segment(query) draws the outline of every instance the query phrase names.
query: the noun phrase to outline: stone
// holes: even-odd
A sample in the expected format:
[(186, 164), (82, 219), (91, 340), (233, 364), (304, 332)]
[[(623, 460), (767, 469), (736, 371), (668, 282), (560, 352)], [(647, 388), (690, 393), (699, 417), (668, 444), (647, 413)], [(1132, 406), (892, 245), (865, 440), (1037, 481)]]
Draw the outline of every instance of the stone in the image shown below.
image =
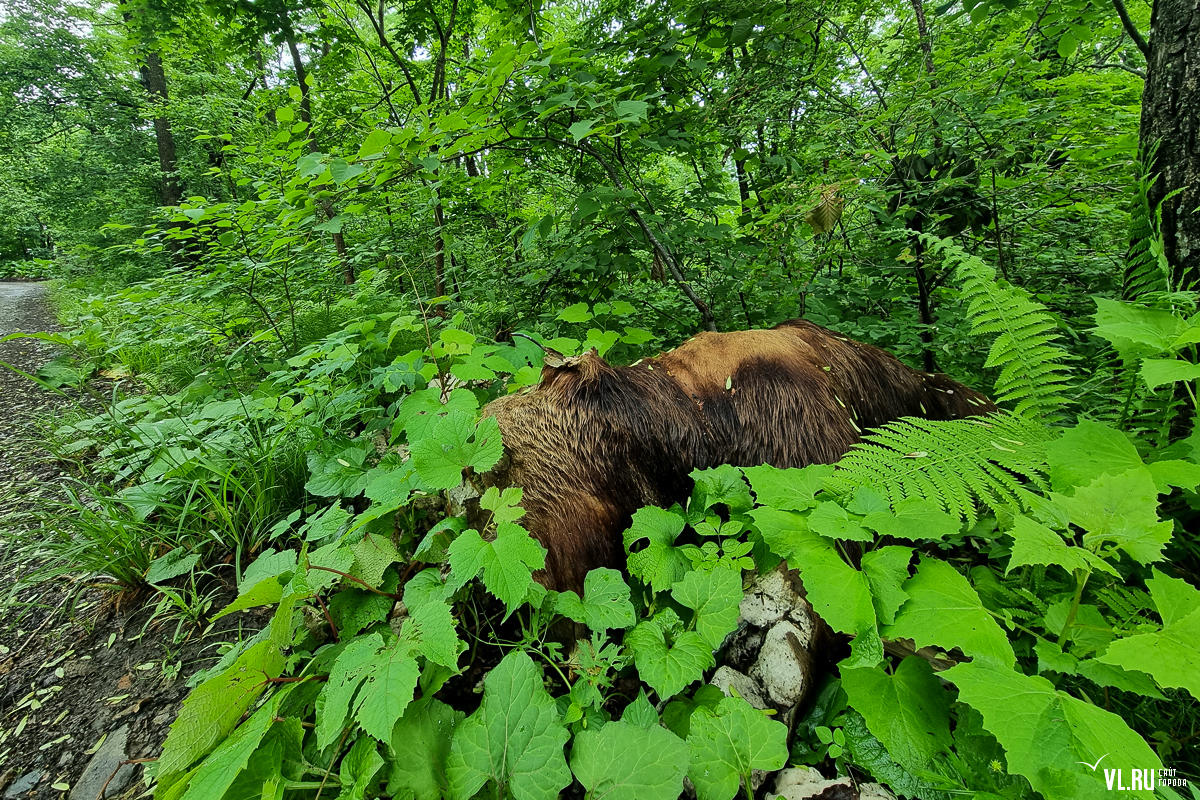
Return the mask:
[(846, 791), (844, 796), (851, 799), (855, 797), (854, 791), (848, 779), (827, 779), (816, 770), (810, 767), (794, 767), (780, 771), (777, 775), (773, 793), (783, 800), (808, 800), (817, 796), (833, 798), (843, 796), (837, 790), (844, 787)]
[(42, 780), (44, 773), (38, 769), (25, 774), (13, 781), (6, 789), (3, 796), (7, 800), (12, 800), (30, 791)]
[(130, 725), (126, 724), (109, 733), (101, 746), (89, 761), (82, 774), (71, 790), (69, 800), (98, 800), (103, 789), (105, 798), (117, 796), (129, 783), (134, 776), (134, 765), (120, 763), (127, 759), (126, 752)]
[(742, 620), (751, 625), (761, 628), (768, 628), (788, 614), (798, 604), (805, 604), (804, 600), (797, 591), (784, 565), (781, 565), (774, 570), (758, 579), (746, 592), (740, 606), (740, 616)]
[(788, 709), (795, 707), (804, 697), (809, 687), (812, 656), (810, 651), (812, 643), (812, 628), (807, 631), (787, 620), (776, 623), (766, 634), (757, 660), (748, 674), (763, 686), (768, 702), (777, 707)]
[(761, 686), (750, 677), (728, 666), (721, 666), (713, 675), (710, 683), (720, 689), (728, 696), (736, 695), (740, 696), (757, 709), (766, 709), (768, 706), (763, 694)]

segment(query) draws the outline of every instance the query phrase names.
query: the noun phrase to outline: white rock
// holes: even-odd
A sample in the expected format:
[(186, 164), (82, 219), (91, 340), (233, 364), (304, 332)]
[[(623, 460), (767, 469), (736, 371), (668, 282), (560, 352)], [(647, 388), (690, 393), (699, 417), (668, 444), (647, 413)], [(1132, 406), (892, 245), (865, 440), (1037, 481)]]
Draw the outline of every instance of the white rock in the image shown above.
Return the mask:
[(747, 591), (740, 606), (740, 616), (746, 622), (757, 627), (766, 628), (783, 618), (799, 603), (806, 603), (796, 592), (786, 570), (781, 566), (761, 577)]
[(785, 800), (806, 800), (820, 794), (827, 789), (839, 785), (850, 786), (850, 779), (827, 779), (816, 770), (810, 767), (792, 767), (778, 773), (774, 789), (772, 794), (777, 795)]
[(762, 685), (766, 693), (768, 702), (777, 707), (792, 708), (802, 700), (807, 692), (811, 658), (809, 651), (811, 645), (812, 629), (805, 631), (790, 621), (782, 621), (775, 624), (766, 635), (757, 660), (749, 671), (749, 675)]
[(765, 709), (769, 706), (764, 698), (761, 686), (750, 677), (728, 666), (721, 666), (713, 675), (710, 683), (719, 688), (728, 696), (737, 695), (741, 697), (757, 709)]

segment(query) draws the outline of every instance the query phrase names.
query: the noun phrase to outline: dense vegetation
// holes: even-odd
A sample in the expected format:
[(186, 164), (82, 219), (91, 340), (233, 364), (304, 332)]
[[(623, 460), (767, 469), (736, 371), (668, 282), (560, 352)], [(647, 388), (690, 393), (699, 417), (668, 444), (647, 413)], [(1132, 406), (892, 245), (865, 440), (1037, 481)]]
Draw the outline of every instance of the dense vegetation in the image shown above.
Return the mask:
[[(0, 276), (53, 278), (64, 354), (40, 375), (47, 385), (103, 393), (103, 405), (54, 422), (47, 445), (79, 478), (36, 542), (47, 575), (88, 573), (188, 624), (271, 605), (273, 622), (199, 677), (153, 770), (156, 798), (554, 797), (564, 790), (605, 798), (675, 798), (687, 778), (701, 800), (751, 794), (752, 773), (796, 763), (884, 783), (902, 797), (1100, 797), (1108, 770), (1173, 768), (1200, 777), (1199, 434), (1193, 433), (1200, 329), (1192, 283), (1200, 253), (1188, 250), (1200, 163), (1169, 131), (1197, 124), (1185, 81), (1166, 81), (1200, 45), (1172, 6), (1087, 0), (829, 3), (276, 0), (120, 0), (116, 3), (13, 0), (0, 15)], [(474, 531), (450, 503), (467, 470), (489, 470), (503, 455), (495, 422), (477, 413), (491, 398), (537, 382), (545, 348), (628, 363), (703, 330), (768, 326), (800, 315), (987, 390), (1006, 411), (985, 422), (898, 422), (873, 432), (837, 466), (704, 470), (687, 507), (641, 510), (626, 535), (627, 571), (594, 570), (582, 595), (548, 592), (531, 579), (545, 553), (520, 525), (519, 488), (484, 495), (490, 523)], [(744, 576), (784, 560), (799, 569), (811, 603), (840, 638), (833, 665), (792, 728), (703, 684), (723, 639), (736, 626)], [(576, 648), (560, 642), (563, 618), (589, 632)], [(231, 605), (214, 608), (222, 582), (238, 587)], [(898, 640), (940, 654), (897, 656)]]

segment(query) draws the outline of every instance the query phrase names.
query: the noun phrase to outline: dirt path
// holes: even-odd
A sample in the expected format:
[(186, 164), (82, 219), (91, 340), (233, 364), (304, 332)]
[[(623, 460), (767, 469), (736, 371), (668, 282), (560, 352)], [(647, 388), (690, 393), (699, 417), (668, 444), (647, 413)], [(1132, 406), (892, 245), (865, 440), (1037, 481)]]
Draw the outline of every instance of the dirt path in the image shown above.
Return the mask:
[[(220, 642), (238, 639), (237, 629), (197, 630), (95, 585), (95, 576), (69, 575), (35, 584), (24, 580), (46, 561), (36, 546), (61, 525), (61, 512), (43, 500), (58, 493), (67, 476), (42, 448), (41, 425), (53, 425), (66, 411), (79, 408), (72, 399), (47, 391), (10, 369), (0, 366), (0, 800), (65, 798), (82, 800), (141, 794), (141, 760), (154, 758), (187, 690), (184, 680), (197, 669), (218, 659)], [(0, 339), (11, 332), (53, 331), (56, 327), (43, 284), (0, 282)], [(53, 344), (34, 339), (0, 341), (0, 360), (32, 375), (56, 354)]]

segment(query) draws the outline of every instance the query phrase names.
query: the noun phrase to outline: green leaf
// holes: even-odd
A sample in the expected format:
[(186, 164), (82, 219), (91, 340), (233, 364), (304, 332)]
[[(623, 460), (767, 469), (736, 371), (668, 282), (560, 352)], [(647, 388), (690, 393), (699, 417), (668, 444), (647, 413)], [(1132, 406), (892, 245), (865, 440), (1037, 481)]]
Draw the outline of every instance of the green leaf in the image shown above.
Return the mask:
[(876, 617), (866, 576), (846, 563), (832, 542), (804, 528), (805, 523), (801, 515), (791, 512), (778, 512), (773, 509), (758, 508), (750, 512), (764, 538), (775, 552), (799, 570), (810, 602), (819, 615), (834, 629), (844, 633), (855, 634), (875, 630)]
[(331, 177), (336, 184), (342, 184), (366, 171), (366, 166), (359, 164), (350, 164), (344, 158), (336, 157), (330, 160), (329, 168)]
[(721, 465), (713, 468), (693, 471), (691, 475), (695, 482), (692, 499), (688, 506), (689, 512), (694, 514), (698, 510), (706, 511), (719, 504), (725, 505), (730, 513), (736, 514), (749, 509), (754, 505), (748, 486), (739, 469), (728, 465)]
[(145, 577), (146, 582), (150, 584), (160, 584), (190, 572), (200, 560), (200, 553), (191, 553), (186, 547), (177, 547), (158, 557), (151, 563)]
[(615, 107), (616, 115), (619, 121), (627, 123), (633, 123), (646, 121), (649, 104), (642, 100), (625, 100), (616, 102)]
[(812, 531), (830, 538), (862, 542), (873, 542), (876, 536), (862, 526), (862, 517), (851, 517), (841, 505), (835, 502), (822, 501), (808, 514), (807, 523)]
[(787, 728), (781, 723), (771, 719), (739, 697), (724, 697), (713, 711), (699, 706), (691, 716), (687, 738), (691, 759), (688, 775), (695, 786), (699, 800), (730, 800), (737, 794), (742, 777), (748, 780), (753, 770), (779, 770), (787, 761)]
[(630, 597), (630, 590), (619, 571), (606, 568), (592, 569), (586, 576), (584, 583), (584, 596), (582, 601), (574, 591), (561, 592), (556, 599), (556, 610), (574, 621), (586, 624), (591, 630), (603, 632), (612, 629), (623, 629), (632, 626), (637, 619)]
[(632, 654), (641, 679), (658, 693), (659, 697), (664, 700), (676, 694), (693, 682), (702, 678), (704, 671), (715, 664), (712, 649), (701, 635), (694, 631), (682, 631), (669, 643), (663, 620), (665, 612), (660, 611), (655, 617), (641, 622), (626, 635), (625, 646)]
[(212, 752), (188, 780), (187, 789), (182, 796), (183, 800), (220, 800), (242, 771), (255, 753), (274, 721), (283, 692), (270, 700), (241, 725)]
[(477, 531), (469, 530), (464, 532), (451, 543), (448, 554), (451, 573), (448, 585), (453, 591), (481, 574), (484, 586), (505, 604), (510, 612), (524, 601), (533, 585), (532, 572), (544, 567), (546, 551), (525, 529), (514, 523), (499, 523), (497, 527), (495, 541), (485, 542)]
[(877, 668), (841, 669), (842, 684), (853, 707), (863, 715), (869, 729), (886, 747), (891, 756), (902, 766), (914, 773), (930, 768), (935, 757), (950, 750), (950, 698), (926, 660), (916, 656), (909, 656), (903, 660), (891, 676)]
[(886, 638), (911, 638), (918, 648), (932, 644), (948, 650), (956, 647), (977, 660), (993, 661), (1011, 668), (1016, 660), (1007, 636), (984, 607), (975, 591), (963, 576), (947, 563), (931, 557), (923, 557), (915, 574), (903, 587), (909, 598), (897, 615), (895, 622), (881, 631)]
[(684, 741), (660, 726), (642, 727), (624, 721), (609, 722), (598, 729), (591, 728), (578, 733), (572, 746), (570, 766), (575, 776), (588, 792), (590, 797), (611, 800), (673, 800), (681, 795), (689, 758), (688, 746)]
[(375, 155), (383, 151), (389, 144), (391, 140), (391, 133), (385, 130), (376, 129), (371, 132), (364, 141), (359, 150), (356, 156), (360, 159)]
[(367, 455), (367, 444), (357, 444), (345, 448), (331, 455), (320, 453), (311, 453), (306, 457), (311, 476), (305, 486), (306, 490), (315, 495), (323, 497), (352, 497), (361, 492), (365, 470), (363, 466)]
[(447, 768), (451, 797), (462, 800), (472, 797), (488, 782), (497, 785), (500, 796), (524, 800), (554, 800), (572, 778), (562, 751), (569, 735), (558, 718), (555, 702), (544, 688), (541, 671), (524, 651), (514, 651), (505, 657), (485, 678), (483, 703), (478, 710), (454, 730)]
[(1015, 540), (1006, 575), (1020, 565), (1058, 565), (1071, 574), (1078, 569), (1089, 571), (1100, 570), (1119, 577), (1117, 571), (1105, 561), (1086, 549), (1067, 545), (1058, 533), (1021, 515), (1014, 517), (1012, 529), (1008, 532)]
[(600, 119), (590, 119), (588, 120), (580, 120), (569, 126), (568, 131), (576, 143), (587, 137), (595, 125), (599, 123)]
[(429, 660), (455, 670), (459, 656), (466, 648), (456, 634), (456, 624), (450, 604), (446, 600), (447, 587), (442, 583), (439, 570), (430, 568), (423, 571), (408, 581), (403, 591), (403, 602), (410, 615), (403, 625), (402, 635), (414, 642), (417, 650)]
[(749, 480), (759, 505), (782, 510), (802, 511), (811, 507), (816, 503), (814, 496), (822, 487), (826, 478), (833, 474), (835, 468), (830, 465), (812, 465), (799, 469), (780, 469), (765, 465), (742, 469)]
[(453, 411), (435, 421), (426, 435), (412, 443), (412, 461), (423, 482), (430, 488), (436, 490), (453, 488), (461, 483), (463, 470), (469, 466), (479, 472), (485, 472), (495, 466), (503, 454), (499, 428), (495, 417), (485, 417), (476, 425), (471, 415), (461, 411)]
[(367, 737), (359, 737), (339, 764), (339, 775), (341, 790), (335, 800), (364, 800), (368, 786), (385, 762), (379, 754), (376, 743)]
[(1113, 543), (1143, 565), (1162, 559), (1162, 549), (1172, 536), (1172, 523), (1157, 520), (1158, 490), (1149, 471), (1142, 466), (1114, 475), (1104, 474), (1067, 496), (1053, 494), (1052, 499), (1069, 513), (1071, 521), (1085, 530), (1083, 544), (1093, 550), (1105, 543)]
[(318, 697), (316, 704), (316, 746), (323, 749), (337, 740), (350, 720), (353, 698), (374, 662), (375, 656), (382, 644), (382, 637), (376, 634), (351, 639), (338, 654), (330, 669), (328, 678)]
[(393, 639), (375, 653), (366, 669), (366, 674), (355, 699), (355, 719), (366, 733), (381, 742), (388, 742), (393, 727), (412, 700), (420, 671), (408, 642), (400, 639)]
[(643, 540), (648, 540), (645, 548), (629, 554), (628, 565), (630, 573), (652, 587), (654, 591), (664, 591), (682, 577), (688, 569), (688, 560), (681, 550), (673, 546), (676, 537), (683, 531), (685, 521), (679, 513), (647, 505), (634, 513), (630, 528), (624, 532), (624, 543), (627, 551)]
[(1064, 432), (1062, 436), (1046, 445), (1048, 471), (1053, 487), (1061, 493), (1071, 487), (1083, 486), (1103, 474), (1116, 474), (1141, 466), (1143, 462), (1137, 450), (1125, 434), (1111, 427), (1091, 421), (1083, 420)]
[(908, 598), (902, 587), (909, 576), (908, 569), (914, 552), (911, 548), (893, 545), (875, 549), (864, 554), (861, 560), (862, 570), (867, 579), (878, 619), (881, 623), (890, 624), (895, 620), (896, 613)]
[(403, 557), (390, 538), (376, 534), (368, 534), (349, 548), (355, 557), (352, 573), (372, 587), (378, 588), (382, 581), (385, 570), (393, 564), (402, 561)]
[(699, 570), (688, 573), (672, 587), (671, 593), (676, 602), (695, 611), (695, 629), (713, 651), (719, 648), (725, 637), (737, 627), (739, 608), (743, 595), (741, 570), (725, 567), (706, 571)]
[(567, 307), (560, 311), (556, 318), (558, 320), (570, 323), (581, 323), (589, 321), (593, 318), (587, 303), (581, 302)]
[(405, 792), (411, 792), (414, 800), (440, 800), (449, 794), (449, 783), (446, 772), (453, 732), (466, 715), (429, 695), (414, 701), (394, 727), (388, 744), (392, 756), (388, 775), (387, 794), (403, 798)]
[(463, 388), (452, 390), (443, 405), (440, 388), (430, 387), (410, 394), (404, 398), (398, 410), (392, 433), (393, 438), (397, 437), (401, 431), (405, 432), (410, 443), (422, 440), (434, 435), (432, 431), (435, 423), (445, 415), (457, 411), (472, 416), (478, 407), (478, 402), (473, 393)]
[(157, 763), (157, 781), (164, 792), (182, 777), (191, 766), (226, 738), (268, 685), (265, 679), (278, 677), (284, 665), (284, 659), (278, 647), (270, 639), (253, 644), (243, 652), (230, 668), (210, 678), (196, 687), (185, 700), (176, 719), (172, 724)]
[(896, 503), (892, 512), (878, 511), (867, 514), (862, 521), (863, 526), (874, 530), (881, 535), (915, 541), (938, 541), (959, 531), (961, 526), (958, 518), (944, 512), (931, 501), (920, 498), (907, 498)]
[(1186, 689), (1193, 697), (1200, 698), (1200, 619), (1200, 593), (1184, 580), (1169, 577), (1155, 570), (1147, 585), (1164, 625), (1160, 631), (1126, 637), (1113, 642), (1098, 661), (1150, 674), (1160, 686)]
[[(1027, 778), (1035, 789), (1048, 799), (1104, 796), (1105, 776), (1092, 767), (1102, 758), (1104, 769), (1123, 769), (1127, 780), (1131, 769), (1160, 769), (1162, 764), (1152, 749), (1116, 715), (1055, 689), (1050, 682), (1039, 676), (1028, 677), (992, 662), (977, 661), (958, 665), (940, 674), (958, 687), (960, 700), (981, 712), (987, 730), (994, 734), (1005, 750), (1009, 770)], [(1125, 796), (1154, 797), (1150, 791)]]
[(1163, 385), (1184, 381), (1194, 381), (1200, 378), (1200, 365), (1177, 359), (1148, 359), (1142, 362), (1140, 373), (1148, 388), (1153, 390)]
[(1104, 298), (1096, 297), (1097, 310), (1096, 315), (1097, 326), (1092, 331), (1114, 344), (1119, 350), (1126, 351), (1133, 349), (1156, 354), (1174, 352), (1177, 337), (1186, 328), (1186, 322), (1170, 311), (1138, 307), (1132, 304)]

